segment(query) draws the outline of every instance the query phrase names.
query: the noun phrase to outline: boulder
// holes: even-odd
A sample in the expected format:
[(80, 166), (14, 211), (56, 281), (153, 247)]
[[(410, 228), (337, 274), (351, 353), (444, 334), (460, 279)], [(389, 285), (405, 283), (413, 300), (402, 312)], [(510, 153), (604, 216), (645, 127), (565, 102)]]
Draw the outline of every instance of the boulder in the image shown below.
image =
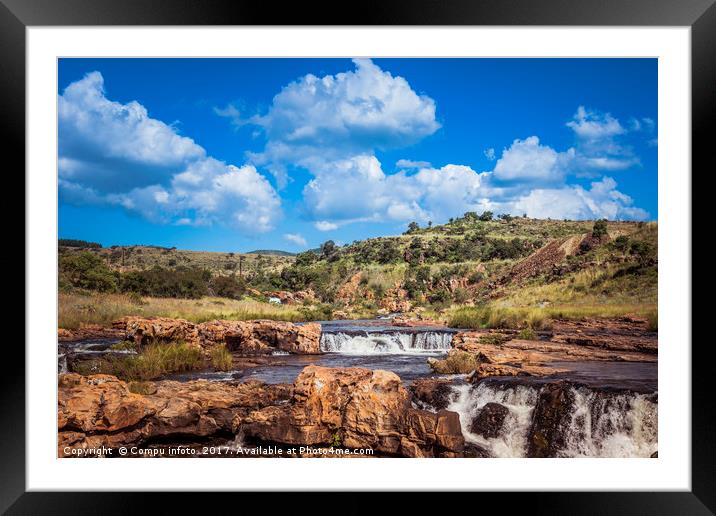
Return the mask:
[(370, 448), (383, 455), (430, 456), (461, 453), (464, 442), (457, 413), (446, 411), (436, 413), (410, 408), (409, 392), (403, 387), (399, 377), (392, 372), (357, 368), (329, 368), (308, 365), (300, 374), (294, 384), (294, 395), (289, 405), (266, 408), (250, 413), (241, 426), (245, 436), (262, 441), (294, 445), (317, 445), (330, 443), (337, 435), (344, 446), (352, 448)]
[(501, 404), (490, 402), (485, 404), (471, 422), (470, 431), (476, 434), (481, 435), (486, 438), (493, 438), (498, 437), (502, 428), (505, 419), (509, 413), (509, 409)]
[(215, 320), (197, 324), (181, 319), (126, 317), (114, 323), (115, 328), (124, 328), (125, 339), (137, 342), (141, 346), (154, 342), (185, 342), (190, 345), (207, 349), (217, 345), (226, 344), (231, 351), (247, 353), (269, 353), (275, 349), (300, 354), (313, 354), (320, 353), (320, 342), (321, 326), (317, 323), (297, 324), (281, 321), (262, 320), (250, 321)]
[(107, 375), (81, 376), (73, 373), (60, 375), (58, 386), (58, 457), (66, 456), (65, 447), (80, 448), (116, 447), (145, 444), (155, 439), (171, 437), (178, 440), (200, 438), (237, 432), (243, 418), (251, 411), (285, 401), (291, 397), (291, 387), (283, 385), (266, 385), (259, 382), (233, 383), (198, 380), (184, 383), (171, 381), (153, 382), (146, 396), (130, 392), (129, 385), (113, 376)]
[(451, 386), (451, 381), (446, 379), (425, 378), (414, 380), (410, 387), (412, 393), (419, 405), (438, 410), (445, 409), (450, 403), (453, 390)]
[(556, 457), (559, 451), (566, 446), (565, 438), (566, 428), (569, 424), (574, 398), (568, 384), (564, 382), (556, 382), (544, 386), (540, 393), (533, 412), (532, 421), (528, 436), (528, 457)]
[(134, 316), (128, 316), (114, 322), (113, 327), (124, 331), (126, 339), (135, 342), (141, 347), (156, 342), (184, 342), (193, 346), (199, 346), (199, 337), (197, 325), (186, 320), (162, 317), (156, 317), (146, 318)]

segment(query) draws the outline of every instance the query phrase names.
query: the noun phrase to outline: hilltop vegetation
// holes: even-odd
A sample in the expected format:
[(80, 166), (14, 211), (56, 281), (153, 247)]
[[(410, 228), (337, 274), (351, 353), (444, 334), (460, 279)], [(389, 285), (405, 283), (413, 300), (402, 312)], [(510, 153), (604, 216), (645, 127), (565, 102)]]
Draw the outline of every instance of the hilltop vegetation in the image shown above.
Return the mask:
[(657, 304), (658, 229), (656, 223), (628, 222), (543, 220), (470, 212), (443, 225), (421, 227), (413, 222), (403, 235), (367, 239), (340, 246), (329, 240), (319, 248), (290, 256), (269, 256), (262, 254), (207, 253), (141, 246), (126, 248), (60, 248), (60, 291), (74, 295), (92, 292), (133, 295), (141, 297), (201, 299), (210, 296), (265, 303), (273, 292), (303, 293), (298, 299), (305, 310), (289, 316), (293, 321), (318, 317), (330, 318), (333, 310), (342, 312), (341, 317), (420, 309), (429, 315), (469, 325), (489, 326), (499, 319), (512, 327), (539, 327), (535, 321), (551, 317), (574, 317), (634, 313), (652, 316)]

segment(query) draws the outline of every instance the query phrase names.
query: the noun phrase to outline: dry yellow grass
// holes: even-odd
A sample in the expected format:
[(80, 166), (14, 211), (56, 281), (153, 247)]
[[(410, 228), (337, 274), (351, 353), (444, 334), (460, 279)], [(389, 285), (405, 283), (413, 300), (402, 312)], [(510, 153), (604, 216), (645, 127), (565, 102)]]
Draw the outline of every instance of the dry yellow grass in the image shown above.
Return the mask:
[(186, 319), (193, 322), (201, 322), (214, 319), (232, 319), (236, 320), (267, 319), (291, 321), (307, 320), (306, 310), (302, 311), (295, 306), (275, 305), (248, 299), (241, 300), (207, 297), (199, 299), (154, 298), (148, 297), (140, 299), (136, 296), (117, 294), (75, 294), (59, 293), (59, 303), (58, 324), (60, 328), (75, 329), (85, 324), (109, 325), (113, 321), (125, 315), (147, 316), (156, 316)]

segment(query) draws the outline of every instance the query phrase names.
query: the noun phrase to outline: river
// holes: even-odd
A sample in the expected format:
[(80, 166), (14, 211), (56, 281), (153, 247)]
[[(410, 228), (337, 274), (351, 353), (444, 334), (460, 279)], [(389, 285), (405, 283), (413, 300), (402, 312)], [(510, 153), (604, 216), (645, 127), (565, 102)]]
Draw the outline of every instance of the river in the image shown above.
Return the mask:
[[(453, 380), (446, 409), (458, 412), (466, 440), (485, 448), (492, 457), (523, 457), (528, 455), (527, 438), (535, 417), (534, 413), (544, 387), (558, 380), (565, 380), (570, 383), (564, 395), (570, 401), (559, 427), (561, 447), (556, 455), (567, 457), (648, 457), (657, 450), (657, 362), (610, 362), (561, 362), (553, 364), (568, 371), (548, 378), (497, 378), (484, 380), (476, 385), (467, 382), (464, 375), (446, 376)], [(305, 366), (313, 364), (328, 367), (359, 367), (394, 371), (406, 386), (418, 378), (435, 377), (427, 363), (427, 357), (443, 357), (451, 347), (451, 341), (456, 330), (432, 327), (403, 327), (391, 325), (389, 320), (366, 320), (362, 321), (322, 321), (321, 355), (291, 355), (284, 353), (275, 353), (267, 363), (253, 367), (224, 372), (202, 371), (170, 375), (167, 379), (182, 381), (205, 379), (216, 381), (259, 380), (268, 383), (292, 383)], [(488, 403), (497, 403), (507, 408), (507, 413), (498, 435), (489, 437), (474, 433), (472, 423)], [(105, 353), (114, 341), (86, 341), (62, 345), (59, 368), (63, 369), (67, 354)], [(434, 410), (438, 408), (418, 403), (421, 408)]]

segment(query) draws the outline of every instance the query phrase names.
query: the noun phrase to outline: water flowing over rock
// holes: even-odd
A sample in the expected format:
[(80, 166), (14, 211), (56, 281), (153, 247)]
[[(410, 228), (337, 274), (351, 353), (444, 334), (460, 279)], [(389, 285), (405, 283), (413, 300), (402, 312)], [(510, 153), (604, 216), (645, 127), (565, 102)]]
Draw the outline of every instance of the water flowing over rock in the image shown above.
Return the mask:
[(250, 321), (215, 320), (197, 324), (181, 319), (126, 317), (113, 323), (114, 327), (123, 330), (126, 339), (136, 342), (143, 346), (153, 342), (185, 342), (190, 345), (207, 349), (218, 344), (226, 344), (231, 351), (251, 353), (269, 353), (274, 350), (278, 350), (301, 354), (314, 354), (320, 352), (320, 341), (321, 327), (319, 323), (295, 324), (289, 322), (264, 320)]
[(324, 332), (321, 337), (321, 350), (325, 352), (338, 352), (346, 354), (375, 354), (431, 352), (450, 349), (452, 337), (452, 333), (437, 331), (406, 331), (404, 332), (338, 332), (332, 333)]
[(425, 378), (413, 381), (410, 387), (411, 392), (420, 406), (427, 409), (440, 410), (445, 409), (449, 405), (454, 392), (451, 385), (452, 381), (448, 379), (432, 378)]
[(220, 383), (201, 380), (185, 383), (167, 381), (148, 383), (150, 394), (143, 395), (130, 392), (128, 384), (110, 375), (81, 376), (72, 373), (59, 376), (58, 403), (58, 457), (67, 456), (64, 448), (82, 449), (146, 444), (161, 438), (192, 439), (237, 432), (243, 419), (250, 411), (287, 400), (292, 393), (289, 385), (265, 385), (259, 382), (233, 383)]
[(457, 413), (445, 411), (436, 413), (411, 408), (409, 392), (402, 386), (400, 378), (392, 372), (357, 368), (327, 368), (309, 365), (301, 372), (294, 385), (294, 395), (289, 405), (272, 407), (253, 412), (245, 420), (242, 429), (247, 437), (252, 437), (261, 441), (294, 445), (318, 445), (331, 443), (337, 436), (344, 446), (352, 448), (370, 448), (379, 453), (387, 455), (421, 456), (456, 456), (462, 453), (464, 443)]
[(502, 379), (498, 381), (483, 381), (475, 385), (454, 385), (447, 410), (459, 412), (461, 426), (467, 443), (478, 445), (494, 457), (649, 457), (657, 450), (657, 416), (658, 408), (656, 394), (645, 394), (622, 389), (607, 389), (591, 388), (569, 382), (528, 383), (517, 380)]

